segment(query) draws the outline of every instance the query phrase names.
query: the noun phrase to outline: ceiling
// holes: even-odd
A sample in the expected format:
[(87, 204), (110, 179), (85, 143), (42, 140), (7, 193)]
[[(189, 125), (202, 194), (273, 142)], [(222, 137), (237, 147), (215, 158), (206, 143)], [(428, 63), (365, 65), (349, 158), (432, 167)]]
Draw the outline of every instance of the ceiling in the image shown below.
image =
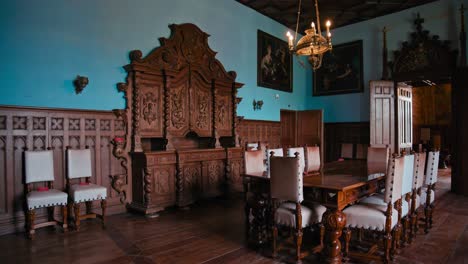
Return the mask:
[[(332, 20), (332, 28), (335, 28), (367, 20), (406, 9), (436, 1), (434, 0), (342, 0), (319, 0), (318, 3), (321, 21), (322, 26), (327, 19)], [(294, 30), (295, 30), (296, 24), (299, 0), (235, 0), (265, 15)], [(314, 0), (302, 0), (302, 7), (299, 28), (299, 33), (303, 33), (306, 28), (310, 28), (310, 24), (315, 18), (315, 13)]]

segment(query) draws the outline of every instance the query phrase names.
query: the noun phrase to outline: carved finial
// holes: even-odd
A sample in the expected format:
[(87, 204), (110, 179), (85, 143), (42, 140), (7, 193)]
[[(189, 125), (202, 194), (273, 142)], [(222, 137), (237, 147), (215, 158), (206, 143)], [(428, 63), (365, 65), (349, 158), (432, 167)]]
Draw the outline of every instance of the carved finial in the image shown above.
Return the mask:
[(421, 14), (417, 13), (417, 16), (414, 22), (414, 23), (416, 26), (417, 31), (420, 32), (422, 31), (422, 23), (424, 23), (424, 19), (420, 17), (420, 15)]

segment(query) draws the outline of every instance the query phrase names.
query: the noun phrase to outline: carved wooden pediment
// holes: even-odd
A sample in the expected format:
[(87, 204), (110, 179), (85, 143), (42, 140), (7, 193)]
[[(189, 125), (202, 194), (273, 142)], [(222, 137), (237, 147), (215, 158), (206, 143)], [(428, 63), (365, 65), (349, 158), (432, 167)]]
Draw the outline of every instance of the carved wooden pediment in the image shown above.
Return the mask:
[(456, 65), (457, 50), (451, 50), (449, 41), (441, 41), (438, 35), (430, 36), (429, 31), (423, 30), (422, 23), (425, 21), (418, 15), (414, 22), (416, 26), (416, 31), (411, 34), (411, 40), (403, 42), (400, 50), (394, 52), (394, 61), (389, 63), (393, 74), (393, 79), (399, 81), (412, 81), (428, 79), (437, 81), (447, 79), (450, 77)]
[(226, 79), (234, 81), (236, 77), (235, 72), (226, 72), (223, 66), (215, 57), (217, 53), (210, 48), (208, 44), (208, 39), (209, 35), (193, 24), (188, 23), (179, 25), (175, 24), (169, 25), (172, 35), (168, 38), (159, 38), (161, 46), (152, 50), (146, 57), (142, 58), (142, 52), (139, 50), (130, 51), (130, 56), (131, 64), (126, 67), (133, 68), (143, 68), (148, 71), (179, 71), (186, 67), (190, 66), (192, 70), (198, 71), (203, 77), (211, 77), (215, 79)]

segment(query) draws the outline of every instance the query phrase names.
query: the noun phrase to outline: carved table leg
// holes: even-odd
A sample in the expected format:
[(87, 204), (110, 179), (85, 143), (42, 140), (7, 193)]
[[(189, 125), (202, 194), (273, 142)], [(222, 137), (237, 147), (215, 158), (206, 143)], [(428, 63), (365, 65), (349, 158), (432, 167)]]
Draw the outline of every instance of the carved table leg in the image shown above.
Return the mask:
[(266, 207), (268, 203), (265, 198), (260, 195), (256, 195), (253, 201), (252, 212), (253, 219), (252, 224), (252, 234), (253, 236), (251, 240), (256, 246), (261, 246), (266, 243), (267, 221), (267, 212)]
[(344, 213), (339, 210), (335, 209), (328, 210), (324, 213), (322, 220), (325, 226), (326, 233), (325, 238), (325, 263), (342, 263), (342, 259), (341, 244), (339, 240), (346, 223), (346, 217)]

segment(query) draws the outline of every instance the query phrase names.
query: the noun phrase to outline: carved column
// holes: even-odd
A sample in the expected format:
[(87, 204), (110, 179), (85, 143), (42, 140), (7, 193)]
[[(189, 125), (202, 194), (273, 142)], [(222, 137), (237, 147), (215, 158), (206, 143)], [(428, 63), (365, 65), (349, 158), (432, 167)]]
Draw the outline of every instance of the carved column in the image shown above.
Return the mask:
[(168, 131), (170, 123), (170, 101), (169, 84), (167, 84), (171, 81), (166, 78), (168, 78), (166, 74), (164, 74), (165, 78), (164, 85), (164, 136), (166, 143), (166, 150), (173, 150), (174, 148), (173, 144)]
[(212, 120), (213, 124), (213, 136), (215, 139), (215, 148), (221, 148), (221, 145), (219, 141), (219, 135), (217, 129), (218, 128), (216, 119), (217, 119), (219, 113), (218, 106), (218, 100), (217, 96), (218, 92), (216, 88), (215, 80), (212, 80), (213, 100), (213, 116)]
[(147, 167), (146, 167), (143, 169), (144, 173), (144, 201), (146, 206), (149, 206), (151, 203), (152, 183), (152, 179), (153, 175), (150, 173)]

